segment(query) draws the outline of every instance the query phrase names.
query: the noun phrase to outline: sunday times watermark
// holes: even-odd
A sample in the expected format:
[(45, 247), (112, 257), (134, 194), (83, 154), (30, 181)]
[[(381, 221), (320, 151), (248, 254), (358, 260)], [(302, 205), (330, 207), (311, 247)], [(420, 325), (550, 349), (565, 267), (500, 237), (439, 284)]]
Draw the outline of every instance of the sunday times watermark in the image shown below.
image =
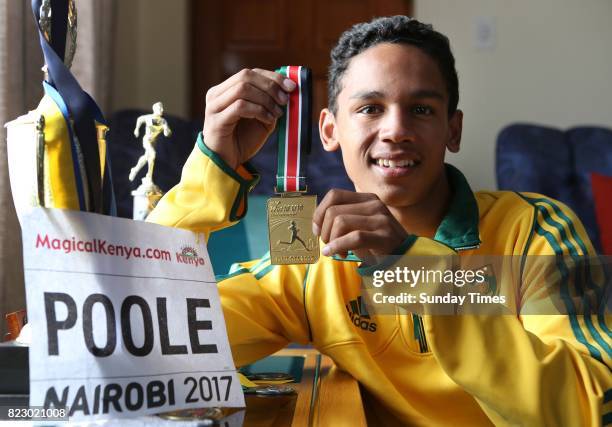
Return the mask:
[(363, 296), (370, 312), (377, 314), (397, 314), (398, 308), (417, 314), (450, 315), (476, 314), (497, 315), (606, 315), (612, 312), (612, 256), (542, 256), (458, 256), (388, 256), (380, 266), (363, 266), (359, 269), (362, 275)]

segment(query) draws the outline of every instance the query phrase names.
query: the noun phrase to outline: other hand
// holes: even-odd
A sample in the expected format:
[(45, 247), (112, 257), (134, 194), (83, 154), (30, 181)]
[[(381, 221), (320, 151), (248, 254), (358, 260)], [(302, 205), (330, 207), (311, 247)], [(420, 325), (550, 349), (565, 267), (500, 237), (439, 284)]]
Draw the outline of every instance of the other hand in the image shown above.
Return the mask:
[(313, 222), (313, 230), (322, 240), (326, 245), (323, 250), (323, 254), (329, 256), (335, 254), (346, 257), (350, 250), (367, 264), (377, 264), (386, 256), (390, 255), (407, 239), (408, 234), (403, 227), (393, 216), (386, 206), (375, 194), (361, 193), (345, 190), (333, 189), (327, 193), (315, 211)]

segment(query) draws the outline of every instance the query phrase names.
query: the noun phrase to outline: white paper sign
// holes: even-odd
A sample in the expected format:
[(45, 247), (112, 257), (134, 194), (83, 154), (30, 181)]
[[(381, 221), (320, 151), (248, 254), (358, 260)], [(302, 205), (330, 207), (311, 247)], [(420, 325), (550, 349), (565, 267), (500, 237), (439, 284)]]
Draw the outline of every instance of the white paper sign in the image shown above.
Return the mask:
[(28, 320), (32, 328), (32, 343), (30, 347), (30, 405), (68, 406), (72, 420), (87, 417), (103, 418), (122, 417), (209, 406), (244, 407), (244, 399), (232, 359), (215, 280), (203, 237), (190, 232), (142, 222), (75, 211), (37, 208), (22, 218)]

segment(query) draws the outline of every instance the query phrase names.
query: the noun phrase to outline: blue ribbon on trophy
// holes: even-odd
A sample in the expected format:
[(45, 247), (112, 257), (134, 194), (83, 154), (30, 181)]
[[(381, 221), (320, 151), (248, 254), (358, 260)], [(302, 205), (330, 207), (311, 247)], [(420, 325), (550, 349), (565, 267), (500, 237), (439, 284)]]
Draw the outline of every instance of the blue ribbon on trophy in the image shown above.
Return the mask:
[[(46, 98), (50, 98), (62, 114), (53, 115), (53, 108), (47, 108), (44, 99), (37, 109), (48, 115), (45, 120), (39, 121), (39, 128), (44, 128), (44, 152), (45, 158), (38, 160), (41, 169), (46, 168), (42, 176), (38, 176), (39, 185), (44, 187), (45, 197), (38, 196), (38, 201), (41, 206), (66, 208), (112, 215), (116, 215), (116, 209), (109, 158), (106, 148), (105, 134), (108, 129), (103, 115), (96, 103), (81, 87), (76, 79), (69, 70), (76, 47), (76, 11), (73, 0), (31, 0), (32, 8), (39, 34), (40, 44), (44, 55), (46, 76), (43, 84)], [(65, 123), (49, 123), (48, 117), (57, 118)], [(66, 127), (55, 132), (49, 126)], [(67, 35), (70, 43), (67, 54)], [(54, 135), (60, 135), (56, 140), (52, 141)]]

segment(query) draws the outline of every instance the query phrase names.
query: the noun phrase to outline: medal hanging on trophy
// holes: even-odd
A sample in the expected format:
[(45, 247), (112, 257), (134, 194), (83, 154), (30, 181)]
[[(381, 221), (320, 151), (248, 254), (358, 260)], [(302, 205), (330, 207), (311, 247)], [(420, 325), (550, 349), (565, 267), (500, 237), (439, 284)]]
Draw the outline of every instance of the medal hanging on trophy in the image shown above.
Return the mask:
[(277, 121), (278, 145), (278, 167), (275, 190), (278, 195), (269, 199), (267, 205), (268, 226), (271, 264), (313, 264), (319, 259), (319, 247), (318, 238), (312, 232), (312, 221), (317, 202), (316, 195), (306, 195), (306, 156), (310, 153), (311, 135), (311, 111), (312, 101), (311, 74), (308, 68), (300, 66), (284, 66), (276, 71), (296, 82), (297, 88), (289, 94), (289, 100), (284, 109), (284, 113)]

